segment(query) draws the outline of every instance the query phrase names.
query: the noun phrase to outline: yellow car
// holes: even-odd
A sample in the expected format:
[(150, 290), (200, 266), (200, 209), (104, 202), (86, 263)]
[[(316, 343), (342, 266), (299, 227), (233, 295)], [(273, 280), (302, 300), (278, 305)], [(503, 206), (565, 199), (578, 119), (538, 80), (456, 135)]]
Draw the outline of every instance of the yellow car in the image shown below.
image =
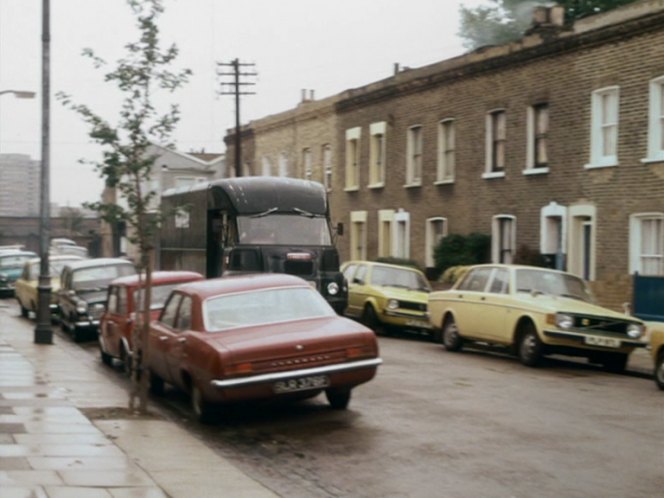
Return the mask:
[(348, 282), (348, 305), (345, 312), (347, 316), (358, 319), (379, 334), (391, 327), (413, 329), (430, 333), (432, 327), (428, 319), (427, 304), (428, 295), (431, 290), (429, 283), (423, 273), (415, 268), (368, 261), (348, 261), (341, 266), (341, 270)]
[[(18, 301), (21, 311), (21, 316), (28, 317), (29, 312), (31, 311), (36, 313), (38, 300), (38, 283), (40, 271), (40, 258), (32, 258), (24, 264), (22, 272), (15, 285), (15, 296)], [(78, 256), (68, 255), (58, 256), (54, 255), (49, 257), (49, 261), (51, 282), (51, 302), (50, 306), (52, 314), (57, 313), (56, 292), (59, 288), (59, 279), (61, 271), (65, 264), (84, 259)]]
[(590, 292), (583, 280), (572, 274), (536, 267), (513, 265), (479, 265), (473, 267), (449, 290), (430, 293), (429, 310), (431, 322), (436, 329), (435, 337), (450, 351), (459, 351), (465, 343), (474, 341), (509, 346), (525, 366), (536, 366), (542, 356), (553, 353), (587, 357), (590, 362), (602, 364), (608, 371), (619, 372), (625, 369), (629, 355), (634, 349), (646, 346), (644, 323), (639, 319), (601, 307), (594, 303)]
[(654, 379), (658, 387), (662, 390), (664, 390), (664, 323), (660, 322), (648, 322), (648, 327), (650, 330), (650, 344), (652, 357), (654, 361)]

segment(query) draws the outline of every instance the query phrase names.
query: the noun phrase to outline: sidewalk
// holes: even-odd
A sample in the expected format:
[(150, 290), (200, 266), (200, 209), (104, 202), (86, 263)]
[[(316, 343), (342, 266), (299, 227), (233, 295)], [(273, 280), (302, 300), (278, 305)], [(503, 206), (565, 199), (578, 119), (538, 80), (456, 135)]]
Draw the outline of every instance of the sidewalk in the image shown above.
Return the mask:
[(123, 416), (91, 420), (84, 415), (98, 409), (116, 408), (119, 414), (126, 413), (128, 398), (126, 389), (109, 380), (103, 366), (74, 343), (54, 335), (54, 345), (38, 345), (33, 342), (34, 322), (20, 318), (14, 300), (0, 300), (0, 498), (109, 498), (192, 498), (213, 496), (258, 498), (278, 496), (207, 447), (204, 443), (172, 422), (156, 417)]

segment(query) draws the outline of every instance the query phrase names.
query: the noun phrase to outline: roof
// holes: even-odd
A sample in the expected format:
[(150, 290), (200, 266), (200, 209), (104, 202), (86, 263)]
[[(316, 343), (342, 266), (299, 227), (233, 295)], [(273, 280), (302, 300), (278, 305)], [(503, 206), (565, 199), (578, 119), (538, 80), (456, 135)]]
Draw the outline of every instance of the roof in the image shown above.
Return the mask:
[(257, 273), (248, 275), (236, 275), (183, 284), (180, 289), (199, 296), (204, 299), (222, 294), (230, 294), (251, 291), (257, 291), (270, 288), (289, 287), (310, 287), (306, 281), (298, 277), (291, 275), (275, 273)]
[(84, 259), (80, 261), (75, 261), (67, 265), (65, 265), (73, 269), (88, 268), (94, 267), (115, 265), (120, 264), (124, 264), (134, 266), (133, 262), (126, 259), (120, 258), (95, 258), (91, 259)]
[[(152, 274), (152, 280), (153, 284), (183, 282), (187, 282), (205, 279), (200, 273), (188, 271), (154, 271)], [(113, 281), (113, 285), (132, 286), (138, 286), (140, 280), (145, 278), (144, 274), (136, 274), (117, 278)]]
[(424, 274), (421, 270), (413, 266), (396, 264), (385, 263), (376, 261), (360, 260), (351, 260), (343, 263), (343, 265), (347, 266), (351, 264), (360, 264), (374, 266), (378, 266), (412, 271)]
[(29, 256), (33, 257), (37, 256), (37, 254), (31, 251), (17, 250), (4, 250), (0, 251), (0, 257), (14, 256)]

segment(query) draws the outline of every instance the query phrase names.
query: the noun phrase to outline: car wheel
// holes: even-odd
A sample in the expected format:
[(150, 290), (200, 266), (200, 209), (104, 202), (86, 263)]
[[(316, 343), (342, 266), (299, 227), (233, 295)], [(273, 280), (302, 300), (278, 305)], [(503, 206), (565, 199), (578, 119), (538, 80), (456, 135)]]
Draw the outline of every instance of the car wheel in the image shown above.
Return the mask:
[(378, 335), (384, 335), (385, 331), (384, 327), (380, 322), (374, 309), (372, 305), (367, 304), (364, 309), (361, 320), (364, 325), (371, 329)]
[(522, 328), (523, 334), (522, 332), (518, 346), (518, 356), (522, 364), (532, 367), (537, 366), (543, 354), (543, 345), (537, 334), (535, 327), (531, 322), (527, 322)]
[(99, 342), (99, 346), (101, 359), (102, 363), (108, 366), (112, 366), (113, 360), (111, 355), (105, 352), (101, 343), (102, 342)]
[(664, 390), (664, 350), (659, 352), (656, 362), (655, 366), (654, 377), (656, 383), (659, 389)]
[(192, 408), (196, 417), (199, 422), (206, 424), (213, 422), (214, 418), (213, 410), (211, 405), (204, 397), (200, 389), (194, 384), (191, 391), (191, 400)]
[(609, 372), (616, 373), (623, 373), (627, 365), (628, 359), (628, 354), (622, 353), (605, 353), (602, 360), (602, 364), (605, 370)]
[(163, 395), (164, 391), (164, 380), (157, 374), (153, 370), (148, 370), (149, 378), (149, 391), (153, 394), (159, 396)]
[(327, 389), (325, 392), (326, 397), (331, 407), (336, 410), (345, 410), (348, 406), (351, 396), (351, 389)]
[(452, 317), (446, 320), (444, 325), (442, 334), (441, 341), (447, 351), (457, 351), (461, 350), (463, 345), (463, 341), (460, 335), (459, 336), (459, 331), (455, 321)]
[(77, 343), (82, 342), (85, 338), (85, 330), (81, 329), (81, 328), (74, 325), (72, 329), (72, 335), (73, 341)]

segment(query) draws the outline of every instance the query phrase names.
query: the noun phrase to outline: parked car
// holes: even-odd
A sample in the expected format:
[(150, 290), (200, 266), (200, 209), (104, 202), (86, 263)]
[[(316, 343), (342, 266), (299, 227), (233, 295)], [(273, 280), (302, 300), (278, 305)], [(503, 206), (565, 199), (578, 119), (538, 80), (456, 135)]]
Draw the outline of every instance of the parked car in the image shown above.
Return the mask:
[[(119, 278), (111, 282), (109, 287), (106, 308), (100, 320), (99, 333), (98, 338), (102, 362), (110, 366), (114, 357), (121, 360), (126, 371), (130, 371), (133, 352), (132, 334), (136, 324), (141, 318), (141, 314), (136, 311), (142, 309), (143, 292), (145, 283), (144, 276), (136, 274)], [(157, 319), (164, 306), (165, 302), (173, 288), (183, 283), (201, 280), (205, 277), (196, 272), (180, 271), (157, 271), (152, 273), (151, 302), (150, 316), (152, 320)]]
[(431, 288), (424, 274), (416, 268), (368, 261), (348, 261), (341, 266), (341, 270), (348, 282), (349, 290), (348, 305), (345, 312), (346, 315), (360, 320), (379, 334), (391, 327), (416, 329), (430, 334), (432, 327), (428, 317), (427, 302)]
[(0, 297), (10, 297), (14, 296), (15, 283), (21, 274), (25, 262), (37, 256), (34, 252), (26, 251), (18, 249), (8, 249), (0, 250)]
[(569, 273), (541, 268), (515, 265), (480, 265), (472, 267), (450, 290), (434, 292), (429, 295), (429, 309), (431, 322), (437, 329), (436, 335), (448, 351), (459, 351), (466, 342), (477, 341), (511, 347), (524, 365), (536, 366), (543, 355), (555, 353), (588, 357), (591, 362), (603, 364), (607, 370), (618, 372), (625, 370), (629, 354), (636, 348), (645, 347), (645, 327), (641, 320), (601, 307), (594, 303), (591, 293), (582, 279)]
[[(37, 312), (39, 276), (41, 271), (40, 262), (40, 258), (33, 258), (24, 263), (23, 269), (20, 277), (16, 280), (15, 287), (15, 296), (19, 304), (22, 317), (28, 317), (29, 312)], [(64, 266), (68, 263), (82, 260), (82, 258), (75, 256), (49, 256), (49, 270), (51, 293), (51, 302), (50, 307), (52, 316), (58, 316), (57, 294), (60, 284), (59, 278)]]
[(111, 282), (120, 277), (135, 274), (136, 270), (133, 263), (125, 259), (119, 258), (98, 258), (69, 263), (63, 268), (60, 280), (60, 287), (57, 293), (57, 300), (59, 308), (59, 317), (62, 329), (71, 332), (73, 339), (78, 342), (88, 336), (96, 334), (107, 297), (108, 288)]
[(374, 333), (363, 325), (339, 316), (318, 292), (307, 282), (299, 277), (282, 274), (255, 274), (233, 276), (185, 284), (173, 290), (158, 320), (151, 322), (147, 363), (151, 390), (156, 393), (162, 392), (165, 381), (189, 393), (194, 411), (200, 421), (209, 421), (217, 405), (247, 400), (312, 397), (323, 391), (334, 409), (346, 409), (353, 388), (372, 379), (380, 362), (377, 341)]
[(55, 255), (75, 255), (86, 259), (89, 256), (87, 248), (78, 245), (75, 241), (64, 238), (53, 238), (50, 243), (49, 253)]
[(649, 333), (650, 337), (650, 344), (651, 352), (654, 363), (654, 379), (658, 387), (662, 390), (664, 390), (664, 322), (648, 322)]

